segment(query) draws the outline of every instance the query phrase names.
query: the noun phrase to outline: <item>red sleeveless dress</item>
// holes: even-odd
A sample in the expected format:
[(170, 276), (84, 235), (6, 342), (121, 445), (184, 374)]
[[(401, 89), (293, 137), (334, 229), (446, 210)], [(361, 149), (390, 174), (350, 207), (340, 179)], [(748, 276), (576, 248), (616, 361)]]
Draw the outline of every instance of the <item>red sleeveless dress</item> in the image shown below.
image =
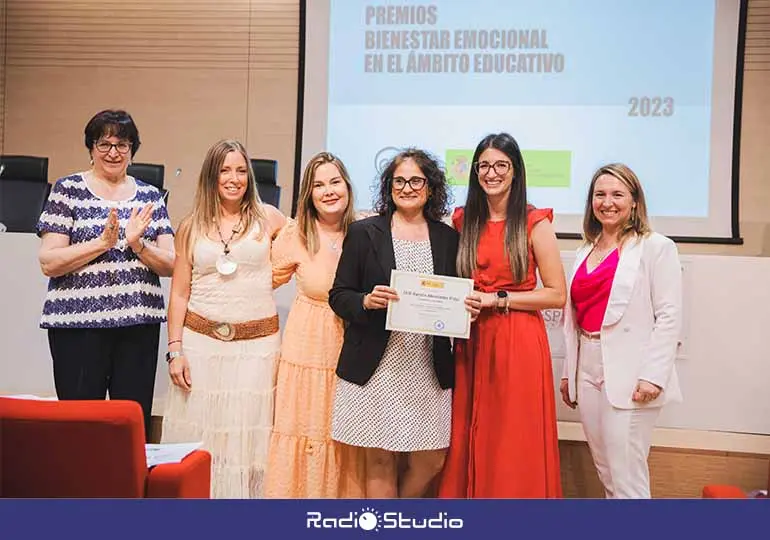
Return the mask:
[[(450, 447), (439, 488), (440, 498), (557, 498), (562, 496), (553, 375), (549, 344), (542, 315), (539, 311), (512, 311), (507, 314), (485, 309), (472, 327), (470, 339), (458, 341), (456, 347), (456, 381), (453, 397), (452, 429)], [(488, 222), (482, 231), (478, 247), (477, 266), (473, 276), (476, 289), (484, 292), (533, 290), (536, 286), (536, 262), (530, 245), (528, 273), (524, 282), (515, 283), (504, 249), (504, 222)], [(552, 209), (528, 208), (528, 235), (536, 223), (544, 219), (553, 220)], [(463, 208), (454, 211), (453, 222), (458, 231), (462, 228)]]

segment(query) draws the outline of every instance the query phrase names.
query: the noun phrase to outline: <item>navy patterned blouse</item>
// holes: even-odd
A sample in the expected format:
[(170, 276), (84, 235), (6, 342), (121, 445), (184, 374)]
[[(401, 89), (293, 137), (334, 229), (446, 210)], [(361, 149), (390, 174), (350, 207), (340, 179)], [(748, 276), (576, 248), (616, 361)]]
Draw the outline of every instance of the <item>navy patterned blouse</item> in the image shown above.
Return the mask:
[(140, 209), (151, 202), (154, 207), (151, 222), (144, 234), (145, 241), (152, 242), (160, 235), (173, 233), (165, 204), (159, 189), (137, 179), (135, 194), (126, 200), (118, 201), (105, 200), (92, 193), (85, 182), (82, 172), (59, 179), (53, 187), (37, 227), (38, 236), (48, 232), (69, 235), (71, 245), (88, 241), (100, 236), (106, 223), (111, 208), (117, 208), (121, 241), (117, 245), (74, 272), (58, 277), (50, 278), (40, 328), (109, 328), (165, 322), (164, 302), (159, 276), (143, 263), (135, 253), (125, 245), (125, 227), (134, 208)]

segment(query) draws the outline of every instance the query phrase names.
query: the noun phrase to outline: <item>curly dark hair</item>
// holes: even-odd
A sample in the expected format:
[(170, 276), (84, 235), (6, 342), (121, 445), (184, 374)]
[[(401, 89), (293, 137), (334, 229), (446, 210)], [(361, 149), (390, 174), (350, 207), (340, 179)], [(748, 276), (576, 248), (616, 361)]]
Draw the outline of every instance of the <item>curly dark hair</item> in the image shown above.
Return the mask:
[(424, 150), (416, 148), (406, 148), (393, 157), (383, 170), (378, 179), (373, 209), (379, 214), (383, 215), (394, 212), (396, 208), (392, 195), (392, 182), (394, 173), (398, 166), (408, 159), (413, 160), (427, 179), (428, 199), (423, 209), (423, 213), (426, 218), (437, 221), (449, 214), (452, 197), (447, 184), (445, 172), (436, 158)]

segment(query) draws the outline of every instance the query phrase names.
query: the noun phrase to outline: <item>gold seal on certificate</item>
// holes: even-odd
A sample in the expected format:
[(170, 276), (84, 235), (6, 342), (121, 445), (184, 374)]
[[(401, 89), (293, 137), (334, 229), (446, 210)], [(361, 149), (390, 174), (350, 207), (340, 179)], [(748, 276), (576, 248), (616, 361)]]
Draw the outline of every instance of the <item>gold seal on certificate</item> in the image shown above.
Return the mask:
[(390, 286), (397, 291), (400, 300), (389, 302), (386, 317), (386, 330), (399, 331), (457, 338), (469, 338), (471, 322), (470, 314), (465, 307), (465, 298), (473, 292), (473, 281), (469, 279), (392, 270)]

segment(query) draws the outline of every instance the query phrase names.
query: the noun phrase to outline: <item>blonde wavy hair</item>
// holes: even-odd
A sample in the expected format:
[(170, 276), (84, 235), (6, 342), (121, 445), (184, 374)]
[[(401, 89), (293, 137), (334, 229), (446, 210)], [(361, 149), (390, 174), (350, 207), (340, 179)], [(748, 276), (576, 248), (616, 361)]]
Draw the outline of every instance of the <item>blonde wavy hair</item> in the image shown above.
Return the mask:
[(266, 216), (256, 186), (255, 178), (247, 151), (240, 141), (229, 139), (225, 139), (217, 142), (209, 149), (204, 159), (199, 176), (192, 212), (184, 220), (184, 232), (188, 234), (186, 241), (186, 248), (188, 259), (192, 261), (193, 248), (197, 240), (208, 235), (214, 225), (219, 221), (221, 209), (221, 198), (219, 194), (219, 178), (221, 169), (227, 156), (231, 152), (239, 152), (243, 157), (247, 165), (248, 175), (246, 190), (240, 206), (240, 211), (242, 218), (242, 226), (233, 238), (236, 239), (250, 231), (258, 223), (260, 238), (266, 229), (265, 224)]
[(298, 198), (297, 217), (297, 225), (300, 232), (300, 236), (309, 254), (314, 255), (319, 251), (320, 243), (316, 223), (319, 217), (318, 212), (313, 202), (312, 196), (313, 192), (313, 185), (317, 169), (324, 164), (333, 164), (338, 170), (347, 187), (348, 195), (348, 203), (342, 219), (341, 229), (344, 236), (349, 226), (355, 219), (353, 189), (347, 169), (339, 158), (328, 152), (320, 152), (312, 157), (305, 167)]
[(620, 245), (633, 236), (644, 237), (652, 232), (649, 222), (644, 193), (640, 182), (636, 174), (627, 165), (620, 163), (611, 163), (601, 167), (594, 173), (590, 185), (584, 213), (583, 228), (583, 236), (585, 241), (592, 244), (596, 242), (602, 231), (602, 225), (594, 214), (592, 201), (597, 180), (604, 175), (609, 175), (619, 180), (629, 191), (634, 202), (629, 218), (622, 227), (618, 240)]

